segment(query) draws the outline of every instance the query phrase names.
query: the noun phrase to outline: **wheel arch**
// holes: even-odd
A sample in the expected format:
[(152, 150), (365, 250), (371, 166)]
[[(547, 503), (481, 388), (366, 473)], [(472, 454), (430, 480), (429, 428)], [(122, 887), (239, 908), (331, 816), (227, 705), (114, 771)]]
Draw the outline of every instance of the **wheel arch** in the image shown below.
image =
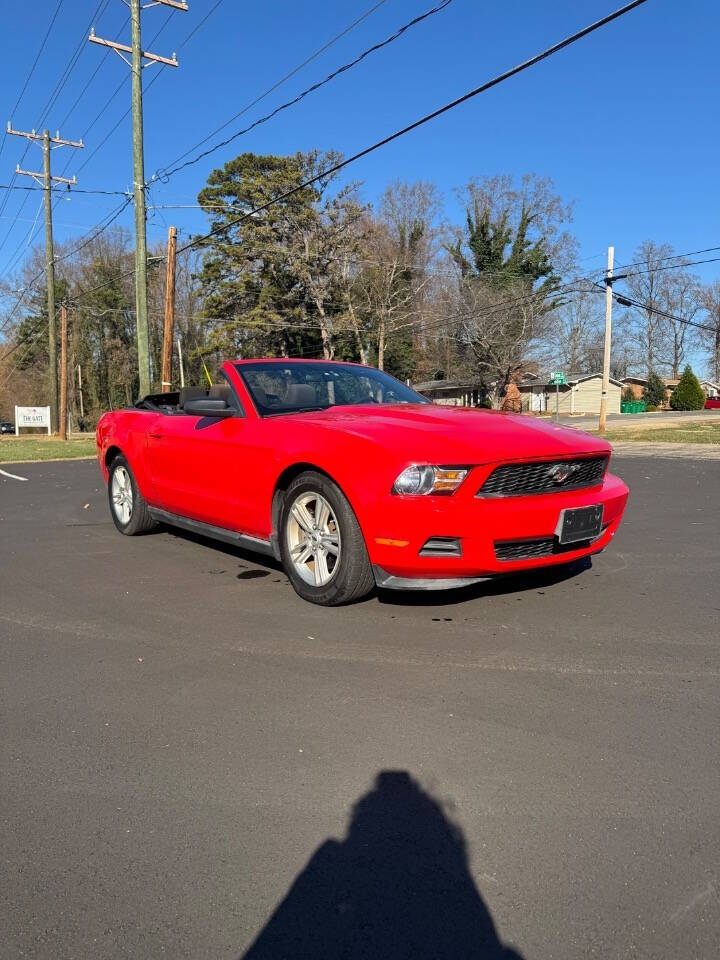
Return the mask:
[(104, 453), (104, 466), (108, 471), (114, 459), (120, 455), (125, 456), (124, 451), (116, 444), (111, 444)]

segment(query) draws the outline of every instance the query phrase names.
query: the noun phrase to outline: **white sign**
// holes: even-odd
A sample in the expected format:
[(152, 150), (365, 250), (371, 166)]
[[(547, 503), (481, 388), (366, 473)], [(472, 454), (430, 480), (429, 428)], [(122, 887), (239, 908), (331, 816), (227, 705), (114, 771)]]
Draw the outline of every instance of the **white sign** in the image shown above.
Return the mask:
[(46, 428), (49, 436), (51, 432), (50, 406), (38, 407), (31, 407), (15, 406), (15, 429), (16, 435), (19, 435), (20, 428)]

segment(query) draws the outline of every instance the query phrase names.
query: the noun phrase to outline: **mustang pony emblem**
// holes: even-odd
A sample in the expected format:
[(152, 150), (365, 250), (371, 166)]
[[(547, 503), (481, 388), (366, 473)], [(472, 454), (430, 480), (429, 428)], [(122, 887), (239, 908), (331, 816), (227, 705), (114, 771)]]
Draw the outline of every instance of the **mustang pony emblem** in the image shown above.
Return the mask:
[(579, 463), (557, 463), (548, 469), (547, 475), (549, 479), (558, 484), (564, 483), (568, 479), (580, 469)]

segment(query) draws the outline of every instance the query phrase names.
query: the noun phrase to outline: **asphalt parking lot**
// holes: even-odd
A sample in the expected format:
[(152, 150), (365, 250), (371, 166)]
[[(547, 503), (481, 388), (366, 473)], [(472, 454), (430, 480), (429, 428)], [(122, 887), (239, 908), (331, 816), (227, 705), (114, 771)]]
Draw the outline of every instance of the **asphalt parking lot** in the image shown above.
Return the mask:
[(276, 565), (179, 532), (124, 539), (113, 529), (95, 462), (5, 466), (24, 481), (0, 475), (0, 640), (2, 700), (2, 956), (6, 958), (184, 958), (222, 960), (399, 960), (636, 958), (716, 960), (719, 950), (718, 872), (720, 861), (720, 508), (720, 461), (616, 458), (614, 468), (632, 488), (627, 518), (610, 551), (570, 572), (485, 584), (461, 594), (387, 595), (344, 609), (318, 609), (297, 598)]

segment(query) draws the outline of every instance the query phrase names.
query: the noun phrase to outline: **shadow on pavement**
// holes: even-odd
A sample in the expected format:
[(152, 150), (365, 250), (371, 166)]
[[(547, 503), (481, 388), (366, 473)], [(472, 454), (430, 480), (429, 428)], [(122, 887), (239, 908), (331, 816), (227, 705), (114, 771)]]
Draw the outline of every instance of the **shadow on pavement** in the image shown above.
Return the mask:
[(448, 819), (440, 805), (404, 771), (386, 771), (379, 773), (373, 789), (356, 802), (345, 840), (326, 840), (313, 855), (242, 960), (523, 960), (518, 953), (500, 942), (490, 913), (471, 876), (465, 841), (461, 830)]
[[(384, 605), (407, 606), (445, 606), (466, 602), (483, 597), (499, 596), (551, 586), (572, 578), (592, 568), (592, 557), (587, 557), (557, 567), (541, 568), (523, 573), (496, 576), (476, 584), (451, 590), (375, 590), (359, 603), (365, 603), (375, 599)], [(255, 569), (237, 576), (242, 580), (259, 578), (266, 574), (261, 571), (273, 572), (285, 575), (282, 565), (273, 558), (241, 547), (178, 528), (160, 525), (157, 530), (177, 539), (192, 542), (209, 549), (253, 564)]]
[(399, 606), (445, 606), (469, 601), (484, 597), (500, 596), (552, 586), (571, 579), (592, 568), (592, 557), (587, 557), (555, 567), (540, 568), (522, 573), (499, 575), (469, 586), (448, 590), (427, 591), (409, 590), (377, 590), (377, 596), (381, 603)]

